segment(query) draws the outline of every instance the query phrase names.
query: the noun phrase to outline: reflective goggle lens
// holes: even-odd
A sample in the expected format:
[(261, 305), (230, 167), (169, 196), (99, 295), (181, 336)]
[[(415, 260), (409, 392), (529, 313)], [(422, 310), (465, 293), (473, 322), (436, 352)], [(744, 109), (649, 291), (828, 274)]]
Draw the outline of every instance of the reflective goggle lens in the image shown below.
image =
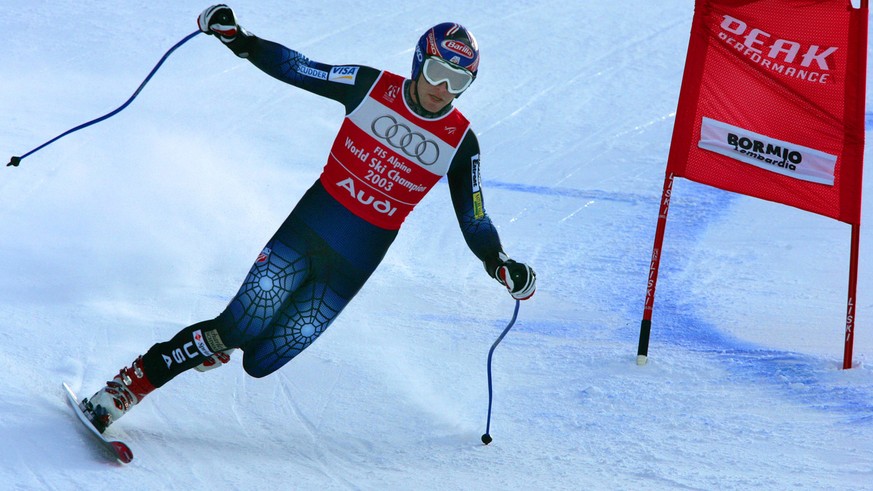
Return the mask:
[(466, 90), (471, 84), (473, 80), (473, 75), (468, 71), (461, 68), (452, 66), (447, 62), (438, 58), (428, 57), (424, 62), (422, 71), (425, 78), (430, 85), (438, 85), (446, 81), (448, 93), (459, 94)]

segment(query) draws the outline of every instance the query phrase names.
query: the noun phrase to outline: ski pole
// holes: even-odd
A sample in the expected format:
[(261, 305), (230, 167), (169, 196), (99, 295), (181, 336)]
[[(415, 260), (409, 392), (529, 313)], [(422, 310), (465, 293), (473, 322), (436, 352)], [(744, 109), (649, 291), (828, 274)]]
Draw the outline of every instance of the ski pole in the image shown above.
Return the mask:
[(485, 445), (491, 444), (492, 438), (490, 435), (490, 426), (492, 406), (493, 397), (492, 376), (492, 372), (491, 368), (492, 364), (492, 357), (495, 349), (515, 323), (519, 311), (520, 301), (516, 300), (513, 316), (506, 327), (490, 348), (487, 360), (488, 398), (488, 410), (486, 426), (486, 432), (482, 435), (481, 440)]
[(20, 156), (13, 156), (7, 166), (18, 166), (21, 160), (61, 138), (79, 130), (100, 122), (113, 116), (124, 109), (137, 97), (140, 92), (172, 52), (202, 31), (198, 29), (185, 37), (167, 51), (129, 99), (122, 105), (116, 109), (100, 117), (70, 129), (48, 141)]

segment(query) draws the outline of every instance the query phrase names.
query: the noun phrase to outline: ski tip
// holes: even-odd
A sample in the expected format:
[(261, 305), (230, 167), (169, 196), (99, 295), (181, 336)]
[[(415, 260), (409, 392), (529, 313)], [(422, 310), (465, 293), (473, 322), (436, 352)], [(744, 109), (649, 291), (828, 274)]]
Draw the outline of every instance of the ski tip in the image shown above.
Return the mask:
[(111, 441), (110, 444), (116, 452), (117, 459), (121, 462), (125, 464), (130, 463), (133, 459), (133, 453), (127, 445), (122, 442), (116, 441)]
[(66, 382), (62, 382), (62, 386), (65, 390), (67, 394), (71, 396), (75, 401), (76, 397), (76, 393)]
[(66, 382), (61, 383), (67, 393), (67, 398), (72, 408), (78, 419), (95, 439), (100, 443), (101, 447), (107, 450), (107, 454), (112, 454), (116, 459), (122, 463), (127, 464), (133, 460), (133, 453), (126, 443), (119, 441), (113, 441), (109, 440), (96, 429), (83, 412), (77, 397), (75, 393)]

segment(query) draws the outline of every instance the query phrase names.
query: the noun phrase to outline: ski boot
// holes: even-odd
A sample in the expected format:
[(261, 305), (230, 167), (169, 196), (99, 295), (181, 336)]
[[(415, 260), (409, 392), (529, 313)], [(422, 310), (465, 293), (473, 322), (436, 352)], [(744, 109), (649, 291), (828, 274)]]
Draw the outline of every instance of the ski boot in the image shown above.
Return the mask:
[(232, 348), (225, 350), (216, 352), (202, 363), (194, 368), (196, 371), (203, 372), (216, 368), (228, 363), (231, 358), (231, 353), (236, 349)]
[(146, 378), (142, 368), (142, 359), (140, 355), (130, 367), (125, 367), (101, 389), (91, 397), (82, 401), (80, 407), (96, 429), (102, 434), (109, 426), (126, 413), (144, 397), (156, 388)]

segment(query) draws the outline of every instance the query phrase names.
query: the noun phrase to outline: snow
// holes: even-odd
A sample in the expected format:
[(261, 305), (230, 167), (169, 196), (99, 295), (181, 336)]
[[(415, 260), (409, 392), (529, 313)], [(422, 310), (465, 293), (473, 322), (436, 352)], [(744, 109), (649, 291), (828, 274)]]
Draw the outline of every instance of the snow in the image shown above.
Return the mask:
[[(509, 255), (535, 266), (540, 284), (535, 298), (522, 303), (517, 323), (494, 353), (493, 444), (481, 445), (487, 410), (486, 356), (511, 316), (514, 302), (485, 272), (464, 244), (442, 182), (410, 216), (384, 263), (335, 324), (309, 349), (273, 376), (254, 380), (243, 373), (238, 352), (228, 367), (206, 373), (186, 372), (145, 400), (108, 432), (130, 444), (136, 457), (130, 465), (106, 462), (66, 406), (61, 381), (88, 395), (141, 353), (191, 323), (216, 316), (236, 290), (260, 249), (318, 174), (343, 113), (340, 105), (274, 81), (207, 36), (197, 36), (176, 51), (131, 106), (115, 117), (58, 141), (0, 173), (0, 480), (6, 489), (377, 489), (873, 489), (873, 237), (862, 227), (854, 369), (841, 371), (850, 227), (833, 220), (679, 179), (674, 187), (647, 366), (636, 366), (636, 349), (655, 224), (693, 9), (692, 0), (564, 1), (419, 2), (327, 0), (295, 6), (279, 1), (241, 1), (231, 4), (246, 29), (329, 63), (364, 63), (407, 74), (415, 40), (430, 24), (456, 20), (475, 31), (484, 54), (479, 79), (457, 104), (472, 121), (482, 144), (486, 205)], [(0, 150), (17, 156), (73, 126), (107, 113), (125, 101), (168, 48), (196, 29), (195, 18), (206, 5), (189, 1), (129, 2), (6, 0), (0, 22), (5, 41), (0, 80)]]

